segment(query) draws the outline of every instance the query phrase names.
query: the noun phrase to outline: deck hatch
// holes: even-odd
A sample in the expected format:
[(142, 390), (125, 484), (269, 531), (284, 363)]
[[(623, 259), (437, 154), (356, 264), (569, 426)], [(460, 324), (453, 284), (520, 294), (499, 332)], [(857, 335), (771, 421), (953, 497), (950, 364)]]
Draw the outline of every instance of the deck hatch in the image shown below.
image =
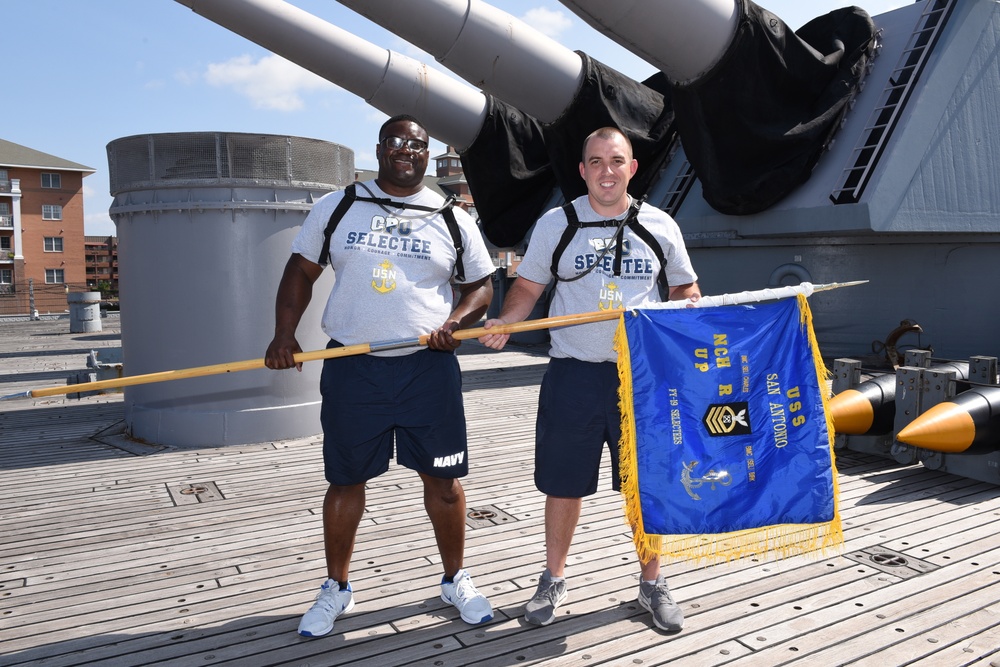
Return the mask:
[(470, 528), (482, 528), (514, 522), (516, 518), (504, 512), (495, 506), (490, 505), (474, 508), (469, 508), (467, 512), (466, 524)]
[(183, 505), (196, 504), (225, 499), (223, 495), (214, 482), (202, 482), (198, 483), (191, 483), (167, 487), (174, 504), (178, 506)]
[(880, 571), (904, 578), (910, 578), (936, 569), (940, 566), (930, 563), (881, 546), (873, 546), (858, 551), (846, 554), (846, 557), (856, 562), (870, 566)]

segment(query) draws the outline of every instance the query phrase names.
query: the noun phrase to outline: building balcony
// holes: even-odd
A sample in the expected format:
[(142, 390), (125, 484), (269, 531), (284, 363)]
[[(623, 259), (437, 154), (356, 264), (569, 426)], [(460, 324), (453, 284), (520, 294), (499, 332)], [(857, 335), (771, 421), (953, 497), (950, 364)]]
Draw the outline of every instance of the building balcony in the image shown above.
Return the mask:
[(0, 215), (0, 228), (13, 229), (13, 215)]

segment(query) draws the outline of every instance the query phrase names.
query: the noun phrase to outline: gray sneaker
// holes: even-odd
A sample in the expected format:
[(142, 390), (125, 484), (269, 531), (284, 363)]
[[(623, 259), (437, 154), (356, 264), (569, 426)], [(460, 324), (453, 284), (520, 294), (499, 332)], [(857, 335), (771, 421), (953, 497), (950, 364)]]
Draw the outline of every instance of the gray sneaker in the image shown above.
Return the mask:
[(550, 572), (547, 568), (540, 577), (537, 589), (531, 600), (526, 605), (524, 618), (528, 623), (542, 626), (547, 625), (554, 620), (556, 608), (567, 598), (567, 593), (565, 581), (552, 581)]
[(684, 620), (683, 612), (673, 599), (662, 573), (657, 578), (655, 584), (640, 582), (638, 601), (641, 606), (652, 613), (654, 623), (659, 629), (669, 632), (677, 632), (682, 629)]

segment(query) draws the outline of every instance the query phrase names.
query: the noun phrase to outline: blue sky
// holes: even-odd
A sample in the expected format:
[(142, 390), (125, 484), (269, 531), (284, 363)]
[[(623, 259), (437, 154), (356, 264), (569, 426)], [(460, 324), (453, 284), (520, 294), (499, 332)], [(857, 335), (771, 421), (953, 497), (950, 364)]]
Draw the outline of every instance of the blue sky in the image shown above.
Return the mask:
[[(377, 130), (385, 116), (357, 97), (199, 16), (173, 0), (2, 0), (6, 60), (0, 76), (6, 96), (0, 115), (0, 138), (89, 166), (97, 171), (84, 180), (86, 234), (115, 234), (108, 212), (113, 200), (108, 190), (106, 145), (117, 138), (146, 133), (206, 131), (246, 132), (310, 137), (341, 144), (354, 150), (356, 168), (375, 169), (374, 147)], [(652, 74), (654, 68), (600, 35), (555, 0), (494, 0), (491, 4), (525, 21), (571, 49), (584, 51), (596, 59), (640, 80)], [(434, 59), (332, 0), (290, 0), (291, 3), (372, 43), (436, 66)], [(836, 0), (777, 0), (757, 3), (778, 15), (793, 29), (832, 9), (857, 4), (874, 16), (908, 4), (909, 0), (840, 1)], [(432, 155), (443, 151), (443, 145), (432, 141)]]

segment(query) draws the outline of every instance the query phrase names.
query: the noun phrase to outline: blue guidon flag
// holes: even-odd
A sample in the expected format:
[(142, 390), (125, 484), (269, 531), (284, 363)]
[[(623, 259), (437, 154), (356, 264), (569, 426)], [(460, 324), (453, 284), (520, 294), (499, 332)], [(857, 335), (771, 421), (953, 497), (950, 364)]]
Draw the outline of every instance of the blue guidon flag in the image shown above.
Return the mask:
[(620, 322), (615, 343), (618, 356), (622, 421), (621, 471), (627, 518), (634, 528), (636, 544), (644, 561), (655, 555), (688, 559), (728, 560), (756, 554), (795, 555), (842, 545), (843, 538), (837, 503), (837, 481), (833, 451), (833, 431), (825, 409), (827, 375), (812, 328), (811, 315), (806, 297), (801, 295), (768, 303), (672, 309), (648, 309), (626, 312)]

